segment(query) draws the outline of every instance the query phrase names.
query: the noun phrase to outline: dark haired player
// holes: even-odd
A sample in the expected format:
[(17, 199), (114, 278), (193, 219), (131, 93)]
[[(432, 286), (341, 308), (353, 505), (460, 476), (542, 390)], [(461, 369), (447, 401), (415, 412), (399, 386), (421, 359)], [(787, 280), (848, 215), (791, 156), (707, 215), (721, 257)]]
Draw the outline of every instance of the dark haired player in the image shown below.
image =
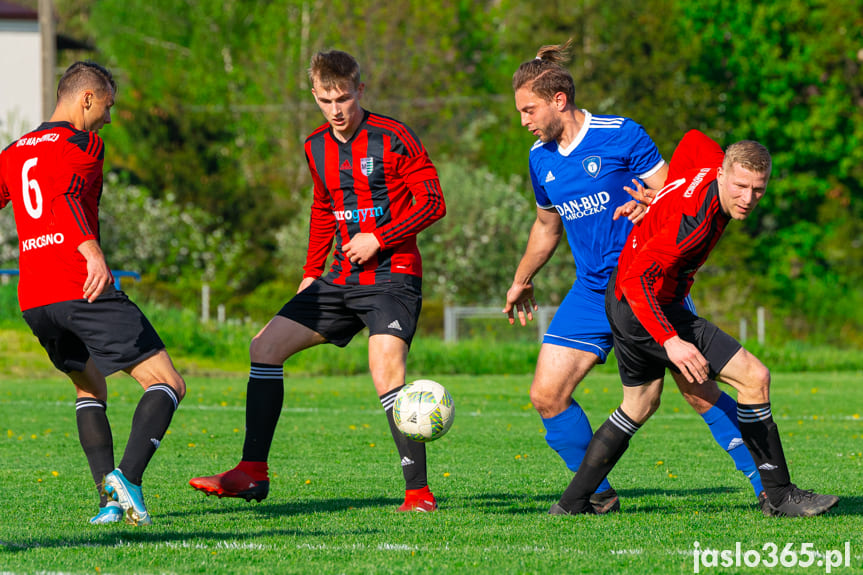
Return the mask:
[[(737, 389), (737, 412), (742, 438), (758, 468), (768, 501), (762, 510), (768, 516), (812, 516), (824, 513), (838, 503), (838, 497), (799, 489), (791, 481), (776, 423), (773, 419), (769, 395), (770, 371), (736, 340), (705, 319), (698, 317), (683, 305), (698, 269), (702, 266), (731, 220), (745, 220), (765, 194), (772, 164), (769, 152), (758, 142), (744, 141), (731, 144), (724, 155), (719, 145), (699, 131), (688, 131), (673, 154), (665, 186), (653, 198), (645, 216), (629, 235), (606, 293), (606, 309), (612, 329), (623, 387), (623, 403), (596, 432), (573, 480), (557, 504), (552, 505), (551, 514), (595, 513), (588, 498), (626, 450), (632, 436), (658, 408), (666, 367), (680, 373), (692, 384), (702, 384), (713, 377)], [(627, 189), (636, 196), (643, 196), (644, 188), (635, 180), (636, 190)]]
[[(246, 412), (246, 433), (241, 463), (233, 469), (214, 476), (193, 478), (189, 483), (196, 489), (219, 496), (261, 500), (269, 494), (268, 456), (283, 401), (283, 364), (289, 357), (306, 348), (328, 342), (343, 348), (364, 326), (369, 328), (369, 368), (397, 447), (406, 485), (405, 499), (399, 511), (434, 511), (438, 505), (427, 484), (425, 445), (405, 438), (394, 425), (392, 407), (398, 392), (404, 385), (408, 350), (416, 328), (421, 305), (421, 261), (415, 238), (418, 233), (445, 215), (445, 203), (435, 168), (417, 135), (399, 121), (364, 110), (359, 104), (364, 90), (357, 61), (344, 51), (319, 52), (312, 59), (309, 72), (314, 98), (327, 121), (306, 139), (306, 157), (314, 184), (310, 236), (303, 279), (296, 294), (252, 341)], [(323, 277), (326, 258), (335, 239), (334, 259), (328, 274)]]
[[(109, 121), (117, 86), (110, 70), (89, 61), (71, 65), (59, 81), (56, 108), (50, 120), (8, 146), (0, 156), (0, 206), (12, 201), (19, 240), (19, 302), (25, 319), (56, 367), (70, 377), (77, 390), (76, 415), (79, 438), (101, 497), (100, 510), (89, 522), (96, 524), (117, 522), (125, 516), (126, 522), (137, 525), (152, 523), (145, 506), (141, 486), (143, 473), (163, 437), (186, 390), (184, 381), (175, 369), (161, 339), (139, 308), (117, 289), (100, 247), (98, 209), (102, 190), (104, 143), (97, 133)], [(111, 429), (106, 414), (107, 388), (105, 376), (121, 370), (126, 371), (146, 389), (136, 409), (123, 459), (115, 470)]]

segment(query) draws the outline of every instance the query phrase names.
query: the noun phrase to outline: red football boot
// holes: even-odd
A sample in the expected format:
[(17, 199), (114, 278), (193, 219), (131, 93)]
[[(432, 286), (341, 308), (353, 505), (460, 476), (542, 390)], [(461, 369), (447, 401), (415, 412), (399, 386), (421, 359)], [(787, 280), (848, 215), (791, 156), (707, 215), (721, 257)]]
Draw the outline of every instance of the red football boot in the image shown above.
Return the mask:
[(428, 486), (422, 488), (411, 490), (406, 490), (405, 501), (397, 510), (401, 512), (411, 511), (424, 512), (429, 512), (437, 510), (437, 504), (435, 499)]
[(241, 461), (235, 468), (217, 475), (193, 478), (188, 482), (192, 487), (209, 495), (216, 495), (220, 497), (227, 497), (242, 498), (248, 501), (254, 499), (260, 502), (267, 497), (269, 489), (268, 467), (266, 462), (253, 462)]

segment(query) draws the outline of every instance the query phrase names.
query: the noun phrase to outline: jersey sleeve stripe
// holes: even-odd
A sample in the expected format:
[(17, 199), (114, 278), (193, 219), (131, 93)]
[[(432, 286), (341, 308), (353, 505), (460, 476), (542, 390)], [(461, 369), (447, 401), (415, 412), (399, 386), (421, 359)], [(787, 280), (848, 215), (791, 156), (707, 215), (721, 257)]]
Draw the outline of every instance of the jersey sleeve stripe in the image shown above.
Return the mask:
[(429, 200), (422, 209), (406, 220), (399, 225), (382, 234), (383, 239), (388, 243), (393, 238), (418, 227), (421, 223), (427, 220), (430, 215), (436, 213), (441, 205), (442, 197), (442, 192), (438, 180), (426, 180), (422, 185), (427, 189)]
[(674, 328), (668, 320), (664, 313), (662, 312), (653, 287), (657, 278), (661, 276), (662, 272), (658, 264), (654, 263), (642, 274), (640, 280), (643, 293), (657, 322), (665, 332), (673, 332)]
[(82, 206), (79, 200), (84, 184), (83, 179), (76, 175), (73, 175), (72, 180), (65, 196), (69, 208), (74, 217), (80, 232), (84, 235), (93, 235), (89, 226)]

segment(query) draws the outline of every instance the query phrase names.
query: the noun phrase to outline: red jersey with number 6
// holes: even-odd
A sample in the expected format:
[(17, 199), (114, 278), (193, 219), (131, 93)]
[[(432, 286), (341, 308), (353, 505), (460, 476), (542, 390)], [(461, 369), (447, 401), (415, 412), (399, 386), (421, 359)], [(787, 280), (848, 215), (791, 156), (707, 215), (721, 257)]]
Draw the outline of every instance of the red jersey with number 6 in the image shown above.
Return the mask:
[(689, 292), (696, 272), (703, 264), (724, 231), (730, 219), (721, 209), (718, 191), (717, 170), (723, 163), (724, 153), (719, 145), (701, 132), (693, 130), (685, 135), (674, 152), (665, 185), (652, 201), (642, 221), (633, 228), (620, 255), (615, 290), (616, 297), (620, 300), (625, 297), (636, 317), (660, 345), (677, 333), (662, 311), (661, 306), (683, 301)]
[[(445, 204), (436, 170), (421, 142), (409, 128), (397, 120), (366, 111), (358, 129), (348, 142), (341, 142), (334, 137), (329, 124), (324, 124), (312, 133), (305, 142), (306, 157), (314, 184), (314, 198), (311, 210), (310, 235), (304, 277), (321, 277), (329, 250), (335, 240), (334, 258), (327, 278), (337, 285), (372, 285), (391, 281), (393, 274), (422, 276), (421, 258), (417, 247), (416, 234), (445, 215)], [(381, 246), (377, 255), (361, 265), (350, 262), (341, 248), (359, 233), (373, 233)]]
[(0, 207), (10, 200), (13, 206), (19, 241), (19, 301), (22, 311), (47, 304), (83, 298), (83, 287), (88, 274), (86, 260), (77, 249), (83, 241), (98, 239), (98, 206), (102, 190), (104, 146), (102, 139), (94, 132), (78, 130), (68, 122), (46, 122), (8, 146), (0, 155)]

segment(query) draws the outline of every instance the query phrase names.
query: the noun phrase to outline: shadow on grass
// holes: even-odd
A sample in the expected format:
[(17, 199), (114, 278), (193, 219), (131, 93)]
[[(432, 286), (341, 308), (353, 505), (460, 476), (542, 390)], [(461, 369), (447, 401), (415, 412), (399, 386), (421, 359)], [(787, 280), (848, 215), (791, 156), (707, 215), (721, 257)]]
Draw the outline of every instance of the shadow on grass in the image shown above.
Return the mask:
[[(754, 494), (748, 488), (724, 486), (686, 489), (619, 489), (618, 493), (621, 499), (623, 514), (673, 513), (696, 508), (701, 512), (716, 513), (735, 510), (741, 512), (760, 511)], [(557, 502), (563, 489), (559, 492), (538, 493), (533, 495), (487, 492), (458, 498), (463, 504), (451, 503), (453, 508), (489, 509), (495, 512), (515, 514), (530, 514), (547, 511), (553, 503)], [(830, 511), (828, 515), (863, 515), (863, 496), (843, 496), (840, 492), (840, 503)], [(746, 496), (742, 501), (729, 504), (727, 500), (715, 500), (715, 496), (733, 494), (742, 493)], [(662, 497), (663, 502), (647, 501), (644, 498), (655, 498)]]
[[(210, 514), (228, 514), (246, 511), (270, 517), (304, 515), (344, 511), (352, 509), (373, 508), (391, 508), (395, 513), (395, 508), (402, 503), (402, 499), (384, 498), (340, 498), (318, 499), (295, 501), (279, 501), (272, 498), (259, 502), (248, 502), (242, 499), (230, 498), (220, 498), (202, 494), (201, 501), (194, 509), (193, 513)], [(183, 517), (189, 515), (188, 511), (163, 513), (159, 516), (168, 517), (172, 516)]]

